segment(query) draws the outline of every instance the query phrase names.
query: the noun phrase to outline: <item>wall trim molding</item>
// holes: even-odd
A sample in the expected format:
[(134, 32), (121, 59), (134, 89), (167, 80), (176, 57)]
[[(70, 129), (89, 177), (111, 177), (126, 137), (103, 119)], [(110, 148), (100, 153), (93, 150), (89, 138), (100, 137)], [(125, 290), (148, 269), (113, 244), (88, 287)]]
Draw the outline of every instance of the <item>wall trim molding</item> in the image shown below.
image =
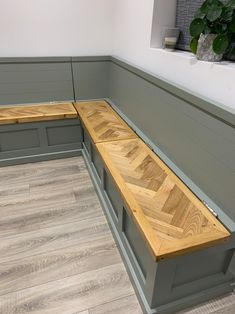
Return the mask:
[[(119, 58), (115, 56), (101, 55), (99, 56), (77, 56), (45, 57), (12, 57), (0, 58), (0, 64), (33, 64), (42, 63), (47, 64), (54, 63), (70, 63), (72, 70), (73, 63), (92, 62), (110, 62), (119, 66), (144, 79), (150, 83), (158, 87), (179, 98), (188, 102), (188, 104), (196, 108), (233, 127), (235, 127), (235, 110), (224, 105), (211, 100), (181, 86), (169, 81), (163, 77), (158, 76), (137, 66)], [(74, 79), (73, 84), (74, 86)]]
[(167, 80), (162, 77), (152, 74), (147, 71), (116, 57), (111, 57), (110, 60), (115, 64), (142, 78), (152, 84), (183, 100), (187, 101), (190, 105), (195, 107), (206, 113), (211, 115), (215, 118), (235, 128), (235, 112), (232, 108), (226, 107), (222, 104), (216, 103), (211, 101), (203, 96), (188, 90), (180, 85), (177, 85)]

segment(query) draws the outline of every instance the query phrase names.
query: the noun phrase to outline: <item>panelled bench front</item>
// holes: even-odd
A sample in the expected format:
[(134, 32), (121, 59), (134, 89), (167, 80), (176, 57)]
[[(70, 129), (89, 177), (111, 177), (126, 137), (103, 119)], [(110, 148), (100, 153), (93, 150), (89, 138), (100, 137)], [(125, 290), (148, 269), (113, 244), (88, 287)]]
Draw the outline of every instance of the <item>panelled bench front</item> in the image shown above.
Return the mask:
[(171, 313), (210, 298), (233, 290), (235, 271), (234, 241), (230, 233), (197, 197), (137, 135), (106, 102), (102, 101), (88, 102), (44, 104), (0, 108), (0, 165), (3, 165), (77, 155), (83, 150), (84, 156), (113, 233), (142, 305), (145, 313)]
[(116, 113), (107, 103), (100, 102), (82, 102), (74, 104), (81, 119), (84, 132), (84, 150), (87, 163), (102, 203), (130, 275), (146, 313), (171, 313), (210, 298), (234, 290), (231, 284), (234, 280), (235, 268), (234, 243), (230, 237), (230, 233), (197, 197), (192, 192), (133, 131)]
[(11, 106), (1, 106), (0, 111), (0, 166), (16, 164), (34, 161), (46, 160), (56, 158), (75, 156), (81, 153), (82, 141), (82, 132), (77, 113), (72, 103), (52, 103), (47, 104), (38, 104)]

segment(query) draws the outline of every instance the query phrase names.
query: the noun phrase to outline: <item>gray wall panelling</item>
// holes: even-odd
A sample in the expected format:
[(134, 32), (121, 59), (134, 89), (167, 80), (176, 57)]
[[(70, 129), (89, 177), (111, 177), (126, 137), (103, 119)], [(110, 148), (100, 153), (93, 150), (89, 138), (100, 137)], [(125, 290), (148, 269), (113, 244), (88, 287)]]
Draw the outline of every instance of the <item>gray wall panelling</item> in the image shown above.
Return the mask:
[(23, 124), (3, 125), (0, 126), (0, 166), (4, 166), (22, 163), (38, 161), (59, 158), (76, 156), (81, 154), (82, 142), (82, 132), (79, 119), (69, 119), (67, 120), (27, 123)]
[(89, 135), (86, 136), (86, 147), (89, 148), (84, 150), (84, 156), (102, 204), (121, 252), (145, 313), (169, 313), (202, 302), (211, 298), (233, 290), (233, 283), (235, 275), (234, 251), (235, 241), (235, 236), (229, 242), (207, 249), (161, 261), (157, 263), (153, 258), (141, 234), (131, 218), (130, 211), (118, 191), (116, 186), (93, 143)]
[(75, 98), (77, 101), (80, 100), (93, 99), (106, 98), (108, 94), (109, 80), (109, 67), (110, 65), (108, 57), (96, 57), (92, 58), (72, 58), (73, 71)]
[(0, 105), (24, 103), (74, 100), (71, 66), (71, 58), (0, 58)]

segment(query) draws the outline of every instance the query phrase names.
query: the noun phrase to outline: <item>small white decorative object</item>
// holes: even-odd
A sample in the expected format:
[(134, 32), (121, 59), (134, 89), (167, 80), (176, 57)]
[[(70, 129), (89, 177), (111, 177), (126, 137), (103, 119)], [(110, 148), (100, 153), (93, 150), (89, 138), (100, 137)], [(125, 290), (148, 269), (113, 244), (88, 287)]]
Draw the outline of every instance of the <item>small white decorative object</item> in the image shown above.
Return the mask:
[(174, 50), (179, 36), (179, 29), (177, 28), (165, 28), (164, 31), (163, 42), (163, 46), (165, 49)]

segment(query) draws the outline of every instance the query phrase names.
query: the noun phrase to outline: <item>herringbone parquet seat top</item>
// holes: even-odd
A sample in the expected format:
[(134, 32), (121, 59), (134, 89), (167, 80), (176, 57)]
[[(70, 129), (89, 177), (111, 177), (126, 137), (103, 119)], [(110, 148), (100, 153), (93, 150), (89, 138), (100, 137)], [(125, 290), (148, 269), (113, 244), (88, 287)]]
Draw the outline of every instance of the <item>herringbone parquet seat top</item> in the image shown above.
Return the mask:
[(80, 116), (94, 143), (110, 141), (125, 139), (137, 138), (136, 134), (132, 130), (115, 112), (105, 101), (95, 101), (91, 102), (79, 102), (74, 104)]
[(110, 142), (97, 144), (98, 150), (125, 201), (132, 216), (145, 238), (157, 260), (162, 259), (192, 251), (201, 248), (207, 247), (228, 239), (230, 234), (216, 218), (210, 212), (206, 207), (186, 186), (140, 139), (132, 139), (130, 140)]
[(9, 106), (5, 106), (0, 108), (0, 124), (6, 124), (23, 123), (36, 121), (57, 120), (64, 119), (77, 118), (78, 116), (76, 111), (72, 103), (57, 103), (55, 104), (44, 104)]

